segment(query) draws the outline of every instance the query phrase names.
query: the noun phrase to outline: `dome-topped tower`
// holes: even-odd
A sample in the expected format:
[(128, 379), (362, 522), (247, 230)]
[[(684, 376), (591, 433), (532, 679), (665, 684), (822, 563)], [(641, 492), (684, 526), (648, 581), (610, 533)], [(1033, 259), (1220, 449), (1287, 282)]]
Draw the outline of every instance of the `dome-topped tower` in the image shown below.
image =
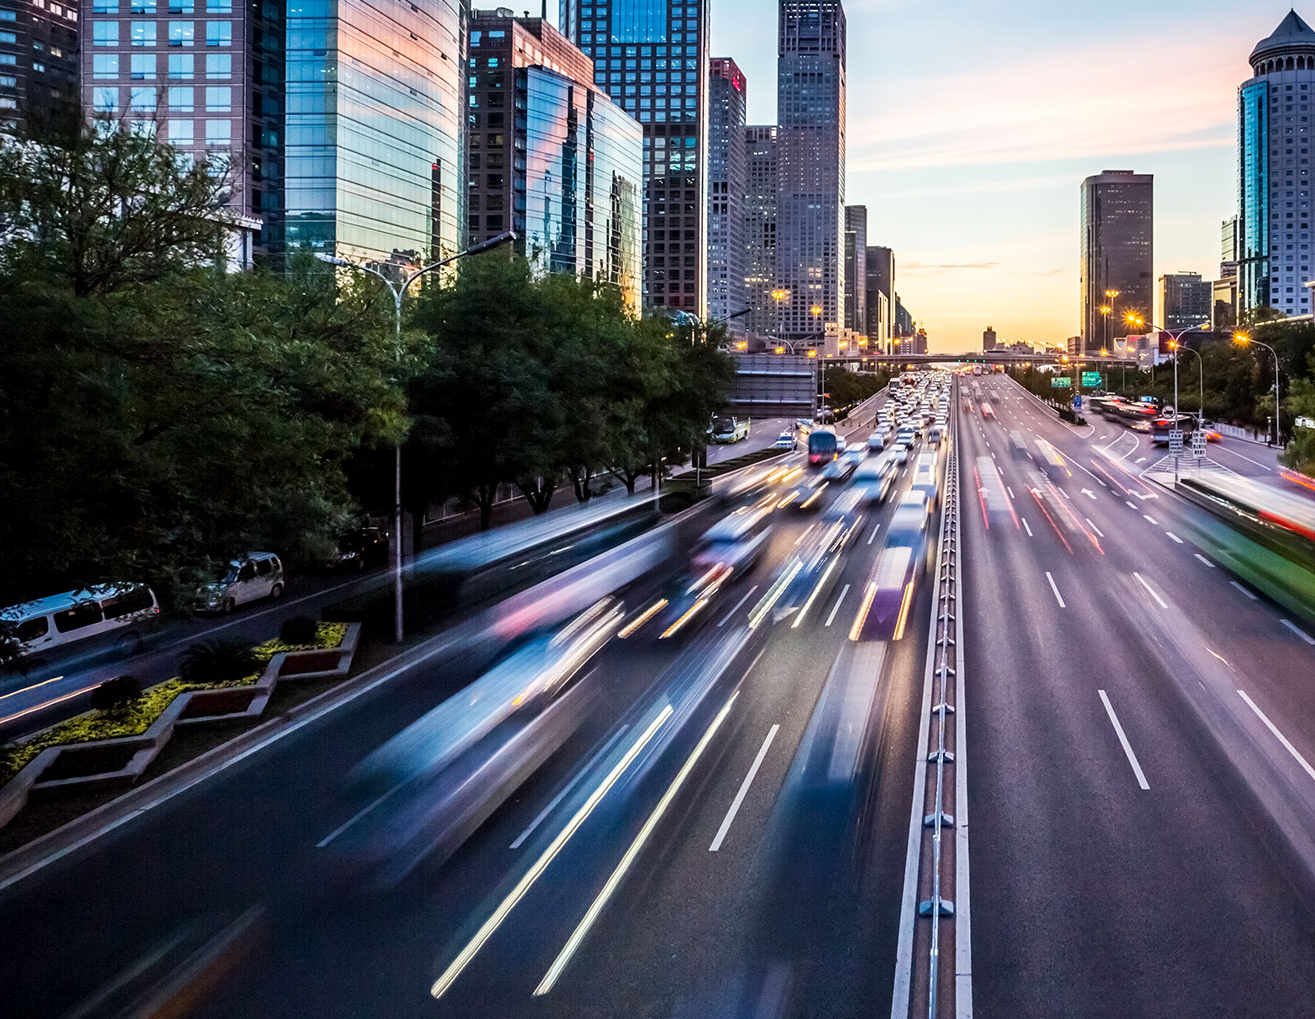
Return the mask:
[(1250, 54), (1249, 61), (1257, 75), (1286, 70), (1315, 68), (1315, 31), (1294, 10), (1290, 10), (1273, 33), (1258, 43)]

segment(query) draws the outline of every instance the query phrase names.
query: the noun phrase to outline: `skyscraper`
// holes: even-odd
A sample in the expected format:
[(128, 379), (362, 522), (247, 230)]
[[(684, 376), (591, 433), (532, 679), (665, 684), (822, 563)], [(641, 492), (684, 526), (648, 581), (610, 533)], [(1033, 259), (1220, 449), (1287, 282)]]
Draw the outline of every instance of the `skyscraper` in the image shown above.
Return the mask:
[(846, 19), (840, 0), (781, 0), (779, 7), (778, 68), (778, 272), (785, 295), (781, 328), (784, 336), (806, 340), (820, 347), (822, 334), (836, 330), (845, 324), (843, 261), (845, 223)]
[(1211, 281), (1205, 280), (1197, 273), (1163, 274), (1159, 279), (1159, 316), (1155, 321), (1165, 329), (1174, 332), (1210, 322), (1212, 318), (1213, 286)]
[(595, 61), (595, 82), (643, 126), (645, 144), (644, 305), (669, 308), (703, 315), (706, 311), (707, 88), (707, 0), (561, 0), (560, 21), (563, 33)]
[[(286, 59), (286, 237), (289, 245), (302, 243), (349, 258), (382, 261), (436, 257), (458, 252), (465, 230), (464, 130), (467, 125), (466, 97), (468, 0), (435, 0), (422, 6), (391, 0), (376, 7), (366, 0), (304, 0), (288, 7)], [(469, 133), (500, 132), (490, 111), (470, 114)], [(209, 4), (229, 4), (232, 0), (205, 0)], [(509, 109), (498, 117), (515, 116)]]
[(750, 333), (759, 338), (776, 337), (778, 329), (781, 299), (774, 297), (773, 292), (784, 296), (777, 286), (777, 127), (770, 125), (752, 125), (745, 128), (746, 154), (746, 195), (744, 209), (745, 235), (745, 299), (752, 310), (747, 319)]
[(1287, 315), (1311, 313), (1309, 290), (1302, 285), (1311, 278), (1311, 153), (1307, 143), (1315, 89), (1315, 32), (1292, 10), (1271, 35), (1257, 44), (1248, 58), (1254, 75), (1238, 88), (1239, 191), (1237, 237), (1239, 313), (1269, 305)]
[(892, 248), (881, 246), (869, 246), (866, 255), (867, 289), (866, 295), (868, 322), (866, 331), (875, 350), (877, 344), (888, 344), (895, 334), (895, 313), (896, 303), (894, 287), (895, 277), (895, 262)]
[(1153, 317), (1153, 176), (1129, 171), (1107, 171), (1086, 178), (1081, 185), (1080, 244), (1080, 300), (1083, 353), (1098, 352), (1105, 341), (1106, 317), (1099, 309), (1108, 304), (1107, 291), (1118, 291), (1114, 306), (1118, 322), (1110, 322), (1111, 337), (1126, 313), (1137, 313), (1149, 322)]
[[(513, 229), (516, 250), (527, 257), (536, 271), (582, 275), (615, 285), (636, 313), (640, 310), (642, 261), (640, 252), (643, 143), (641, 127), (593, 83), (593, 62), (542, 18), (517, 17), (504, 9), (472, 11), (470, 26), (468, 110), (473, 118), (501, 116), (501, 124), (481, 123), (501, 130), (472, 130), (467, 154), (468, 206), (466, 240), (473, 245)], [(509, 108), (521, 115), (506, 117)]]
[[(76, 126), (79, 107), (79, 63), (78, 0), (69, 0), (68, 4), (27, 0), (0, 0), (0, 130), (11, 128), (23, 119), (31, 128)], [(97, 12), (107, 5), (104, 0), (99, 0), (94, 5)]]
[(867, 247), (867, 206), (845, 206), (844, 287), (845, 327), (861, 334), (867, 334), (867, 301), (866, 297), (867, 279), (866, 259)]
[(982, 347), (983, 351), (988, 351), (994, 348), (997, 344), (997, 334), (993, 327), (988, 325), (983, 333)]
[(708, 170), (708, 317), (713, 320), (727, 320), (728, 337), (736, 341), (747, 334), (749, 326), (744, 317), (729, 318), (746, 307), (745, 289), (746, 283), (745, 201), (747, 183), (746, 131), (747, 82), (738, 67), (731, 58), (711, 58), (709, 81)]

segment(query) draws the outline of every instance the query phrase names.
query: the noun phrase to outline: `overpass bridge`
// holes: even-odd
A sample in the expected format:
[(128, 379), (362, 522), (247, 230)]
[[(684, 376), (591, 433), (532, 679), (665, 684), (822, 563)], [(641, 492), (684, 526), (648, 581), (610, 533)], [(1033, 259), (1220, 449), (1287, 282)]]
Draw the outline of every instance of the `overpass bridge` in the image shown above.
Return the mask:
[[(1089, 355), (1073, 357), (1067, 354), (1051, 353), (1026, 354), (1011, 352), (928, 353), (924, 354), (873, 354), (861, 353), (853, 354), (825, 355), (827, 364), (864, 362), (882, 365), (909, 366), (952, 364), (1016, 366), (1040, 364), (1061, 364), (1066, 367), (1105, 366), (1126, 366), (1135, 367), (1138, 363), (1135, 357)], [(794, 355), (782, 354), (775, 357), (813, 359), (807, 355)]]

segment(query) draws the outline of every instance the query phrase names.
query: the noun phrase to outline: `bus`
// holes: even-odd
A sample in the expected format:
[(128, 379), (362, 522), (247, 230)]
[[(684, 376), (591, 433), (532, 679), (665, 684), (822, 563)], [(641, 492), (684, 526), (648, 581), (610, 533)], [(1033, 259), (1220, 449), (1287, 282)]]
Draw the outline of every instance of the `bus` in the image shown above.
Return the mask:
[(732, 444), (748, 438), (750, 430), (750, 421), (746, 418), (718, 415), (713, 418), (709, 433), (711, 442), (719, 444)]
[(808, 435), (808, 464), (813, 467), (821, 467), (835, 459), (838, 454), (837, 438), (834, 430), (827, 428), (817, 428)]

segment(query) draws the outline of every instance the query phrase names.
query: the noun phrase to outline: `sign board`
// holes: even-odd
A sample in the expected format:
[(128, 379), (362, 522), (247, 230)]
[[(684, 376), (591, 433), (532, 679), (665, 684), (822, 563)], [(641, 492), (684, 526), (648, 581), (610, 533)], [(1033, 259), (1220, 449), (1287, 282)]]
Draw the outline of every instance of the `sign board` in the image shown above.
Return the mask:
[(1101, 385), (1102, 379), (1101, 373), (1097, 371), (1083, 371), (1081, 374), (1081, 385), (1085, 388), (1091, 388)]
[(1081, 394), (1075, 393), (1072, 398), (1072, 409), (1076, 412), (1082, 412), (1083, 400)]
[(1174, 455), (1180, 455), (1183, 451), (1183, 438), (1184, 434), (1181, 429), (1172, 429), (1168, 431), (1170, 453)]
[(1072, 382), (1071, 378), (1064, 376), (1057, 376), (1051, 378), (1051, 384), (1052, 388), (1067, 388), (1071, 387)]
[(1205, 431), (1201, 429), (1196, 429), (1191, 436), (1191, 447), (1193, 455), (1197, 458), (1203, 458), (1206, 456), (1207, 444), (1207, 435)]

